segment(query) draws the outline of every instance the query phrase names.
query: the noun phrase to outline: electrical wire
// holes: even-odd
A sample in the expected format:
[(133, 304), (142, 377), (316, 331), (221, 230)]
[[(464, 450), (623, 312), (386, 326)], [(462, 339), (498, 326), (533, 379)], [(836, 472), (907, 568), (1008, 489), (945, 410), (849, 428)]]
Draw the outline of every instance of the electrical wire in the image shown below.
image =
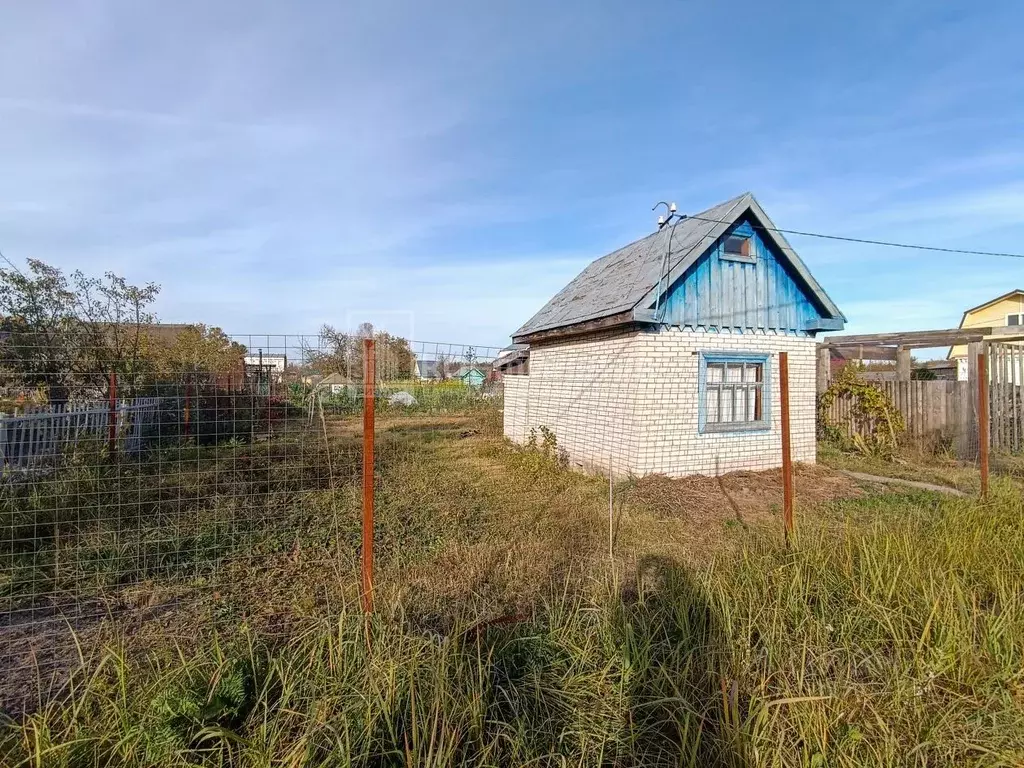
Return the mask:
[[(849, 237), (773, 227), (769, 227), (762, 224), (755, 224), (755, 228), (779, 233), (862, 244), (954, 254), (996, 257), (1019, 258), (1024, 259), (1024, 254), (1018, 253), (985, 251), (942, 247)], [(687, 215), (685, 218), (713, 223), (726, 224), (733, 224), (734, 220), (727, 220), (715, 219), (698, 215)]]

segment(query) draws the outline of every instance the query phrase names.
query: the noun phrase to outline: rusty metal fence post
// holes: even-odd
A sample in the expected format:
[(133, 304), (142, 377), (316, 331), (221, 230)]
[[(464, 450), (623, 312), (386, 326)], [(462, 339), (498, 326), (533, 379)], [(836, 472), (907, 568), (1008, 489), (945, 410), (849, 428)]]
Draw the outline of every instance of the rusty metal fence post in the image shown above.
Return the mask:
[(363, 371), (363, 454), (362, 477), (363, 504), (362, 547), (362, 602), (364, 613), (373, 612), (373, 562), (374, 530), (374, 423), (375, 357), (374, 342), (372, 338), (364, 340)]
[(788, 353), (782, 350), (779, 354), (780, 395), (782, 443), (782, 464), (784, 507), (784, 528), (785, 536), (788, 543), (793, 531), (793, 479), (792, 474), (789, 395)]
[(987, 497), (989, 488), (989, 421), (990, 417), (989, 408), (988, 377), (987, 354), (981, 351), (978, 355), (977, 371), (978, 391), (978, 427), (981, 494), (982, 498)]

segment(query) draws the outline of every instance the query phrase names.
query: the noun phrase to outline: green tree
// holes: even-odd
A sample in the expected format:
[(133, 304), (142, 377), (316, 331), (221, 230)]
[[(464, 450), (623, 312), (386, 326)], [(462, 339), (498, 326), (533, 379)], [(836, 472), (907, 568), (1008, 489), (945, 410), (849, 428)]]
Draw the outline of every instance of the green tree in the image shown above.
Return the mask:
[(25, 272), (9, 262), (0, 272), (0, 330), (4, 333), (0, 347), (0, 362), (6, 375), (23, 386), (44, 387), (50, 404), (63, 404), (73, 395), (105, 391), (110, 372), (120, 375), (122, 391), (133, 390), (147, 365), (142, 353), (144, 345), (143, 330), (156, 319), (149, 308), (160, 289), (153, 282), (140, 287), (130, 284), (123, 278), (108, 271), (102, 278), (88, 276), (77, 270), (68, 275), (58, 268), (35, 259), (28, 259)]
[(244, 358), (247, 351), (245, 346), (233, 341), (219, 328), (196, 323), (178, 332), (172, 340), (149, 338), (143, 352), (153, 367), (153, 371), (159, 378), (199, 383), (220, 377), (236, 375), (240, 377), (244, 369)]
[(321, 330), (317, 347), (304, 349), (306, 366), (320, 374), (341, 373), (354, 382), (361, 382), (363, 378), (363, 361), (364, 339), (374, 339), (376, 366), (376, 377), (378, 381), (409, 379), (413, 374), (415, 359), (408, 341), (385, 331), (376, 331), (370, 323), (362, 323), (353, 334), (340, 331), (329, 325), (324, 325)]

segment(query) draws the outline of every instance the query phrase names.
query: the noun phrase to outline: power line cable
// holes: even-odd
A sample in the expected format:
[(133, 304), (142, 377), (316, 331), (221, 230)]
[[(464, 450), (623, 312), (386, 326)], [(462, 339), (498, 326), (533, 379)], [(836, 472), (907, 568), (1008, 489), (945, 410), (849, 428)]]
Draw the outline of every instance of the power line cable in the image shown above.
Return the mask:
[[(855, 243), (953, 254), (1016, 258), (1024, 259), (1024, 254), (1018, 253), (985, 251), (951, 248), (868, 239), (850, 237), (795, 230), (785, 229), (757, 224), (755, 228), (786, 234)], [(688, 215), (686, 218), (713, 223), (730, 224), (734, 221), (716, 219), (695, 215)]]

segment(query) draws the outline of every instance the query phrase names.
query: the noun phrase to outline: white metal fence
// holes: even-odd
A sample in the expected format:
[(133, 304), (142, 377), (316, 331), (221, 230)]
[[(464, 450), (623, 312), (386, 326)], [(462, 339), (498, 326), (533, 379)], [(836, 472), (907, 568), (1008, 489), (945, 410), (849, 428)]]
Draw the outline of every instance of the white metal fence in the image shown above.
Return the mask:
[[(108, 402), (92, 401), (49, 407), (34, 407), (30, 413), (13, 416), (0, 416), (0, 465), (4, 469), (29, 469), (63, 453), (69, 447), (76, 446), (81, 438), (88, 434), (105, 435), (109, 433), (111, 410)], [(115, 410), (116, 440), (120, 449), (128, 453), (135, 453), (141, 450), (146, 429), (156, 424), (162, 397), (143, 397), (117, 403)]]

